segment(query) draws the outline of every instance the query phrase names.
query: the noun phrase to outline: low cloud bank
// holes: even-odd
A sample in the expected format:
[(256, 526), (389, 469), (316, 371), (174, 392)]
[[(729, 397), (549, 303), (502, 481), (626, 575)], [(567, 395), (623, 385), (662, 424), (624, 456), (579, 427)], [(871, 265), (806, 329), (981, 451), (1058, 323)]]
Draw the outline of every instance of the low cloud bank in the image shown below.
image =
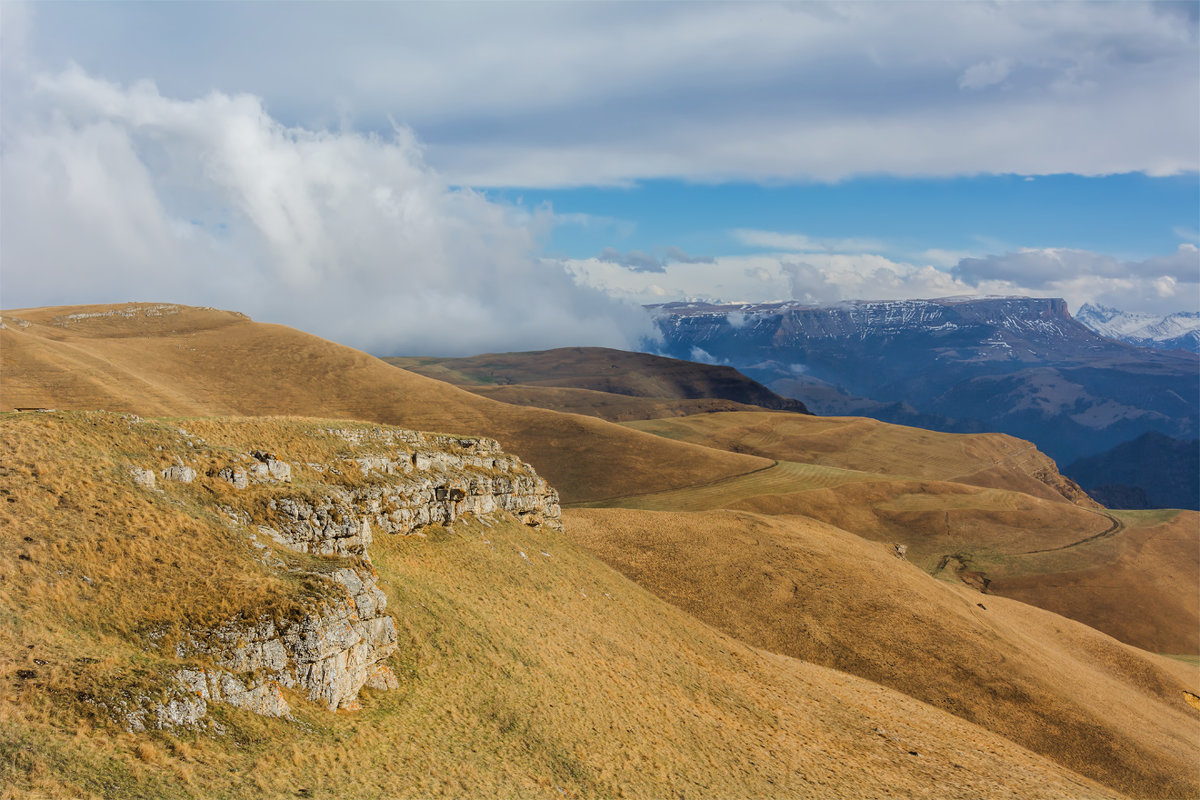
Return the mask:
[(123, 86), (98, 79), (74, 66), (58, 75), (35, 75), (7, 98), (0, 163), (0, 188), (6, 201), (0, 227), (3, 245), (2, 301), (6, 307), (122, 301), (140, 299), (210, 305), (243, 311), (260, 320), (284, 323), (378, 353), (460, 354), (580, 344), (630, 347), (651, 330), (643, 310), (596, 289), (578, 285), (560, 262), (538, 258), (539, 238), (551, 223), (549, 214), (532, 219), (469, 190), (453, 189), (427, 165), (412, 132), (398, 126), (387, 136), (283, 126), (257, 97), (214, 92), (192, 101), (164, 97), (151, 82)]
[(704, 264), (668, 264), (655, 273), (637, 272), (595, 258), (567, 263), (581, 282), (631, 301), (650, 304), (684, 300), (719, 302), (766, 302), (793, 300), (820, 306), (851, 300), (894, 300), (976, 295), (1013, 295), (1065, 298), (1073, 311), (1089, 301), (1126, 310), (1162, 313), (1200, 310), (1200, 250), (1185, 242), (1171, 255), (1130, 262), (1088, 251), (1056, 249), (1026, 250), (1000, 255), (960, 258), (947, 270), (943, 251), (903, 260), (872, 253), (789, 252), (721, 257)]

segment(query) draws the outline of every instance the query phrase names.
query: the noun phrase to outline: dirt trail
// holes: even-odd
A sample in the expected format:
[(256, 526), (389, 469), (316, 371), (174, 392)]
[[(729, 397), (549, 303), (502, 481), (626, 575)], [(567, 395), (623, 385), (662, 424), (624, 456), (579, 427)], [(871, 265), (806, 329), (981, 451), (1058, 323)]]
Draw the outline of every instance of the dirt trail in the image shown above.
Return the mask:
[(1106, 517), (1110, 522), (1110, 527), (1099, 533), (1065, 545), (1023, 552), (1015, 555), (1028, 555), (1060, 551), (1109, 537), (1125, 529), (1125, 524), (1107, 512), (1095, 511), (1098, 515)]

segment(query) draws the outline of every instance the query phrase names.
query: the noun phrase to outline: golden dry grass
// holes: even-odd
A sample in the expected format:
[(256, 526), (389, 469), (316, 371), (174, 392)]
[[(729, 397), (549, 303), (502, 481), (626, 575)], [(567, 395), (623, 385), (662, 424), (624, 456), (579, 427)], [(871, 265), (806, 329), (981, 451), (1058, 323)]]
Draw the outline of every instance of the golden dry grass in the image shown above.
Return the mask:
[(1154, 652), (1200, 654), (1200, 581), (1197, 577), (1197, 566), (1200, 562), (1200, 514), (1191, 510), (1161, 512), (1117, 511), (1111, 513), (1122, 526), (1117, 534), (1063, 551), (1004, 560), (993, 566), (985, 564), (992, 579), (990, 591), (1063, 614)]
[[(704, 482), (757, 469), (769, 461), (689, 444), (671, 442), (596, 419), (491, 401), (438, 381), (398, 369), (366, 354), (286, 327), (256, 323), (237, 313), (179, 306), (156, 312), (154, 304), (135, 304), (25, 309), (2, 312), (7, 328), (0, 331), (0, 410), (28, 407), (125, 411), (147, 415), (303, 415), (371, 420), (409, 428), (491, 436), (535, 466), (568, 500), (588, 500)], [(111, 314), (70, 320), (80, 314)]]
[(167, 618), (200, 622), (269, 608), (304, 588), (264, 573), (244, 535), (218, 522), (207, 481), (149, 491), (135, 487), (124, 470), (265, 447), (289, 460), (337, 458), (345, 443), (314, 434), (328, 422), (278, 419), (133, 421), (114, 414), (33, 414), (1, 417), (4, 502), (0, 503), (0, 797), (590, 797), (887, 797), (1076, 798), (1116, 795), (986, 730), (865, 680), (747, 646), (708, 627), (632, 583), (562, 536), (506, 521), (487, 527), (469, 519), (422, 537), (380, 537), (371, 555), (400, 632), (400, 650), (392, 660), (402, 684), (395, 692), (364, 692), (362, 712), (329, 713), (292, 695), (295, 721), (266, 719), (228, 708), (212, 708), (226, 732), (125, 734), (102, 711), (129, 693), (152, 690), (179, 661), (144, 635)]
[(819, 520), (870, 540), (907, 545), (907, 559), (928, 572), (1031, 603), (1084, 622), (1123, 641), (1156, 652), (1188, 653), (1200, 651), (1200, 516), (1193, 512), (1165, 512), (1170, 522), (1156, 525), (1164, 512), (1111, 512), (1042, 498), (1022, 492), (941, 481), (896, 480), (893, 476), (784, 462), (772, 468), (710, 484), (587, 504), (591, 506), (671, 511), (734, 509)]
[(464, 389), (478, 395), (506, 403), (598, 417), (613, 422), (620, 422), (733, 411), (757, 411), (757, 407), (733, 401), (714, 398), (668, 399), (637, 397), (586, 389), (517, 385), (496, 386), (464, 385)]
[(464, 358), (399, 357), (384, 358), (387, 363), (456, 385), (477, 394), (508, 403), (588, 415), (618, 422), (731, 411), (761, 411), (763, 407), (779, 409), (801, 404), (779, 396), (730, 367), (709, 365), (641, 353), (590, 347), (575, 347), (543, 351), (477, 355)]
[(384, 359), (389, 363), (464, 387), (518, 385), (525, 387), (580, 389), (631, 397), (681, 400), (685, 399), (718, 398), (753, 404), (758, 408), (795, 408), (799, 403), (781, 397), (729, 366), (705, 364), (643, 353), (593, 347), (572, 347), (541, 351), (486, 354), (460, 358), (401, 357)]
[(693, 511), (727, 508), (744, 500), (779, 494), (786, 495), (811, 489), (835, 487), (848, 483), (882, 480), (883, 476), (851, 470), (792, 462), (778, 462), (772, 466), (754, 472), (704, 484), (577, 505), (587, 507), (617, 507), (650, 510), (670, 510)]
[(726, 413), (626, 423), (629, 427), (669, 438), (781, 460), (806, 463), (914, 479), (948, 481), (1018, 491), (1048, 500), (1074, 502), (1095, 507), (1084, 493), (1058, 473), (1055, 463), (1029, 442), (1003, 434), (948, 434), (854, 417), (818, 417), (762, 411)]
[(566, 512), (568, 536), (652, 592), (732, 636), (770, 650), (850, 672), (894, 688), (1001, 733), (1076, 770), (1138, 797), (1191, 797), (1200, 792), (1200, 762), (1196, 761), (1200, 714), (1187, 703), (1183, 691), (1197, 692), (1200, 673), (1185, 665), (1129, 647), (1076, 622), (1012, 600), (982, 595), (935, 579), (881, 547), (814, 520), (772, 518), (743, 512), (672, 513), (583, 509)]

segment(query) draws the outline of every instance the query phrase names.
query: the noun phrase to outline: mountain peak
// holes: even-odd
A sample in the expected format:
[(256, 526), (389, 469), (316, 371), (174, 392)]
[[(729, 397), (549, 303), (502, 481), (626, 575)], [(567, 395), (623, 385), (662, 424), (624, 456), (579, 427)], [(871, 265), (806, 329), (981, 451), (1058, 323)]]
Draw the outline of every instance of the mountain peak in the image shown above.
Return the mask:
[(1078, 321), (1101, 336), (1131, 344), (1158, 349), (1181, 349), (1200, 353), (1200, 312), (1175, 312), (1168, 315), (1142, 312), (1126, 312), (1102, 305), (1084, 304), (1075, 317)]

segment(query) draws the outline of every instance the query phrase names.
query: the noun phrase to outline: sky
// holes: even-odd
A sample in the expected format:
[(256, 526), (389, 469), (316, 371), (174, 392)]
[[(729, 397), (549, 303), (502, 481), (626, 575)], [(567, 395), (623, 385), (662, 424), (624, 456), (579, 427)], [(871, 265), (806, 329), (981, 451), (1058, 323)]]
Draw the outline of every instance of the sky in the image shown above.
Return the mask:
[(1200, 3), (700, 3), (382, 3), (4, 3), (0, 4), (0, 302), (5, 308), (143, 300), (219, 306), (296, 327), (380, 354), (448, 355), (572, 345), (636, 347), (654, 331), (642, 304), (684, 300), (809, 303), (993, 294), (1065, 297), (1073, 311), (1086, 302), (1156, 313), (1200, 310)]

